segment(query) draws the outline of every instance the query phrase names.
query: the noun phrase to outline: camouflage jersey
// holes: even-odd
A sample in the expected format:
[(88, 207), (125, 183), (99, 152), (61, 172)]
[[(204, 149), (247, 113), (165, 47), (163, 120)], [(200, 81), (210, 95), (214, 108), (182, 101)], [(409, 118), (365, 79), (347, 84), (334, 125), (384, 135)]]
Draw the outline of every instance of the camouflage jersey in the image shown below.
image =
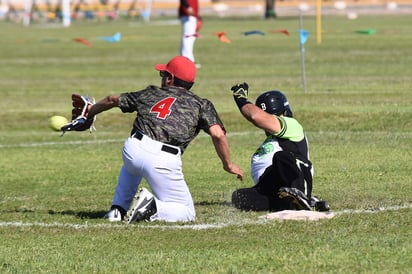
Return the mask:
[(202, 130), (208, 133), (211, 126), (217, 124), (224, 130), (224, 126), (217, 113), (213, 105), (209, 100), (201, 98), (190, 91), (180, 87), (168, 87), (160, 88), (152, 85), (143, 90), (127, 93), (122, 93), (119, 98), (119, 108), (125, 113), (137, 112), (137, 116), (133, 124), (132, 135), (137, 129), (154, 140), (180, 147), (182, 153), (190, 143), (196, 136)]

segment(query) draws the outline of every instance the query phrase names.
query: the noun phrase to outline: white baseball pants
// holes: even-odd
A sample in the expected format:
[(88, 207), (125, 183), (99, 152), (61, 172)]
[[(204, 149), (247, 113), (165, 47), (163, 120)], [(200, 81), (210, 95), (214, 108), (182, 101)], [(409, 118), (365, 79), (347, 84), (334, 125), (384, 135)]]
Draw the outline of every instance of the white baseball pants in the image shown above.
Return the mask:
[(195, 62), (194, 54), (193, 51), (197, 33), (196, 32), (197, 22), (197, 18), (193, 16), (181, 16), (180, 19), (182, 26), (182, 36), (180, 52), (181, 55), (186, 57), (192, 61), (193, 62)]
[(143, 177), (147, 181), (154, 195), (157, 208), (157, 213), (151, 217), (151, 220), (159, 220), (171, 222), (182, 221), (194, 221), (195, 217), (195, 210), (193, 200), (188, 187), (184, 179), (180, 150), (176, 155), (162, 150), (163, 143), (153, 140), (145, 135), (141, 140), (130, 136), (125, 142), (122, 155), (123, 159), (123, 166), (121, 169), (112, 205), (118, 205), (128, 210), (140, 183)]

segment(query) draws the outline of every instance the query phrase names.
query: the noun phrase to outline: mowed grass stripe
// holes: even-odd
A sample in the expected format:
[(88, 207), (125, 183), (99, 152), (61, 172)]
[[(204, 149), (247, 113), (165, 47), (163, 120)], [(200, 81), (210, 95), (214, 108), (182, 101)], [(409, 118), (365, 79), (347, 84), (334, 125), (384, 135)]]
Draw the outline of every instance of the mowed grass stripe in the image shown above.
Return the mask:
[[(11, 144), (0, 144), (0, 148), (14, 148), (18, 147), (25, 148), (52, 146), (79, 145), (101, 144), (110, 143), (115, 143), (124, 142), (127, 135), (123, 134), (119, 134), (125, 137), (119, 138), (100, 139), (86, 140), (76, 140), (64, 141), (63, 139), (59, 139), (63, 141), (56, 141), (34, 142)], [(355, 137), (368, 136), (381, 136), (381, 138), (385, 138), (387, 132), (381, 131), (365, 131), (359, 132), (337, 131), (324, 131), (320, 132), (310, 131), (306, 131), (306, 135), (321, 136), (340, 136), (349, 134)], [(227, 134), (228, 137), (241, 136), (251, 135), (262, 136), (262, 142), (263, 140), (263, 136), (260, 130), (254, 131), (231, 132)], [(412, 132), (393, 132), (386, 138), (404, 137), (408, 137), (412, 136)], [(99, 135), (114, 135), (114, 132), (99, 132)], [(30, 132), (30, 135), (44, 135), (44, 132)], [(208, 138), (209, 136), (203, 133), (196, 137), (199, 138)], [(63, 138), (65, 136), (60, 136)]]

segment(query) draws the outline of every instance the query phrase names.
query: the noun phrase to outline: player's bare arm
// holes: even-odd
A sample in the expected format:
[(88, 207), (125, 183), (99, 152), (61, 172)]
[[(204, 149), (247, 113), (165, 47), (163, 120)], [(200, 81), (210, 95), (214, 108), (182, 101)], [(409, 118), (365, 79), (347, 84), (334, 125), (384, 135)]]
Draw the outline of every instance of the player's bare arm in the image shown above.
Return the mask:
[(264, 130), (271, 133), (276, 133), (280, 132), (281, 128), (281, 125), (277, 117), (264, 111), (255, 105), (253, 104), (246, 104), (241, 108), (241, 112), (246, 119), (255, 125), (255, 126)]
[(222, 162), (224, 170), (228, 172), (237, 175), (238, 180), (243, 180), (243, 172), (239, 166), (231, 162), (230, 154), (229, 145), (224, 131), (220, 125), (214, 125), (209, 128), (209, 133), (211, 137), (217, 153)]
[(118, 102), (120, 95), (110, 95), (100, 100), (90, 107), (88, 114), (88, 117), (89, 119), (102, 112), (118, 106)]

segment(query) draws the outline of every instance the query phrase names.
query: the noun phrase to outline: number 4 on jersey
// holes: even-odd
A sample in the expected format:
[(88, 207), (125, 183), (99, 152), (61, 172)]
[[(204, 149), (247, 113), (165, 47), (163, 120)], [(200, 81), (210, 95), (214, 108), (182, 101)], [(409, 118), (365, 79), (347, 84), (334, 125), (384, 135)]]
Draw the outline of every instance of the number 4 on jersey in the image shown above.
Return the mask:
[(170, 116), (171, 111), (171, 107), (175, 101), (177, 99), (173, 97), (168, 97), (158, 102), (154, 105), (152, 107), (150, 111), (152, 113), (157, 113), (157, 118), (164, 119), (166, 119), (169, 114)]

